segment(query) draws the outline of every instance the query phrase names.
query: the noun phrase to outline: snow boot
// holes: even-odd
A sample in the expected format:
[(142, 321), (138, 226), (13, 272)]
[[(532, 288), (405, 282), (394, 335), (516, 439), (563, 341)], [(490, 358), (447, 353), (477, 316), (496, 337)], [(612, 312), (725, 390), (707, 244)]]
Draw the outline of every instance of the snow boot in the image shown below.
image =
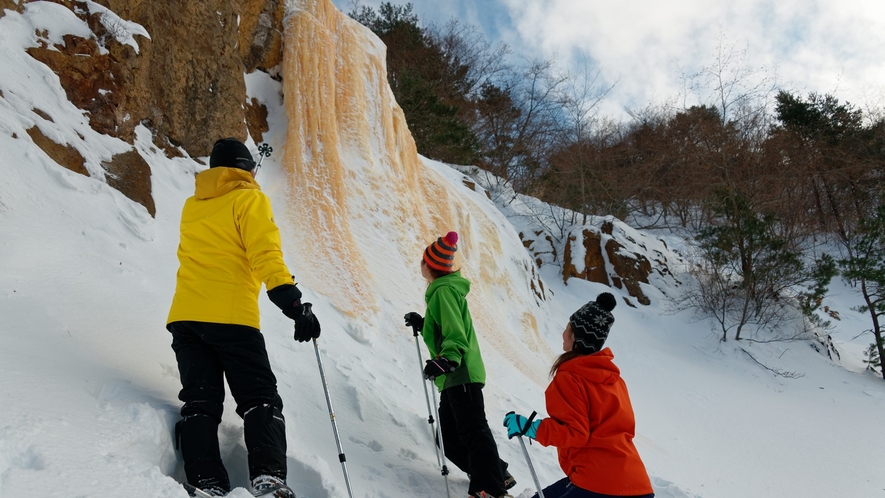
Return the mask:
[(505, 466), (503, 471), (504, 477), (504, 485), (506, 490), (509, 490), (514, 487), (517, 483), (516, 479), (508, 472)]
[(504, 480), (505, 489), (509, 490), (510, 489), (514, 487), (517, 483), (515, 479), (510, 473), (505, 471)]
[(252, 494), (257, 497), (262, 496), (270, 498), (296, 498), (294, 491), (286, 485), (284, 481), (276, 476), (266, 475), (262, 475), (252, 479), (251, 483), (252, 487)]
[[(503, 471), (505, 489), (508, 490), (512, 489), (517, 483), (516, 479), (514, 477), (508, 470), (509, 464), (501, 459), (502, 473)], [(467, 473), (468, 479), (470, 479), (470, 475), (471, 474)]]

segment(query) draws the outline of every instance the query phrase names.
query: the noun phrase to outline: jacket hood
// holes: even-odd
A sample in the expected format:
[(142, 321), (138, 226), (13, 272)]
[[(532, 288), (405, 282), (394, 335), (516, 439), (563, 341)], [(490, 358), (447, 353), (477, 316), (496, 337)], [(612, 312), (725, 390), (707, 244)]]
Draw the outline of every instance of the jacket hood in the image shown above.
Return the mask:
[(567, 361), (560, 366), (558, 370), (561, 372), (569, 372), (580, 376), (592, 382), (602, 384), (614, 384), (620, 377), (620, 373), (619, 369), (613, 362), (614, 355), (610, 348), (605, 348), (599, 352), (578, 357)]
[(469, 293), (471, 284), (470, 281), (462, 277), (459, 270), (450, 274), (437, 278), (429, 285), (425, 294), (425, 298), (429, 299), (432, 294), (439, 288), (444, 286), (454, 288), (463, 298)]
[(196, 176), (195, 185), (195, 195), (197, 199), (204, 200), (219, 197), (237, 189), (255, 189), (260, 190), (260, 186), (255, 181), (251, 173), (241, 169), (226, 167), (215, 167), (201, 172)]

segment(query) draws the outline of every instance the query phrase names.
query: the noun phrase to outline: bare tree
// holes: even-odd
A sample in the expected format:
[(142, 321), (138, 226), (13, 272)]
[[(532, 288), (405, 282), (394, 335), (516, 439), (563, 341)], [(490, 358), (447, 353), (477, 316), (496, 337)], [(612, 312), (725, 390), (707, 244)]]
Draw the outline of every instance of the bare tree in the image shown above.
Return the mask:
[(770, 73), (766, 67), (754, 67), (749, 64), (747, 44), (742, 49), (733, 43), (729, 43), (724, 29), (720, 29), (719, 38), (713, 60), (710, 64), (702, 67), (696, 76), (700, 81), (699, 89), (706, 89), (709, 93), (706, 100), (715, 103), (723, 123), (731, 122), (748, 123), (751, 129), (756, 129), (752, 125), (763, 118), (770, 104), (770, 98), (777, 90), (777, 82), (776, 71)]
[[(618, 137), (619, 128), (613, 121), (598, 117), (597, 107), (615, 86), (600, 83), (601, 73), (587, 53), (581, 51), (573, 70), (565, 73), (562, 78), (563, 84), (556, 89), (556, 97), (559, 103), (561, 115), (557, 122), (557, 142), (560, 152), (556, 154), (555, 171), (569, 176), (568, 184), (577, 195), (577, 202), (573, 202), (571, 207), (582, 214), (585, 224), (590, 210), (599, 208), (606, 204), (611, 208), (611, 201), (619, 195), (610, 191), (613, 186), (602, 178), (604, 157), (609, 145), (615, 142)], [(600, 192), (608, 202), (592, 199), (591, 188)]]
[(555, 142), (556, 120), (560, 108), (555, 98), (557, 89), (566, 79), (553, 73), (553, 60), (527, 61), (521, 69), (507, 73), (503, 78), (484, 84), (475, 108), (476, 119), (473, 130), (480, 140), (482, 152), (481, 166), (494, 175), (486, 179), (491, 182), (504, 181), (520, 192), (529, 192), (536, 181)]
[(447, 62), (446, 66), (450, 72), (459, 70), (467, 72), (463, 79), (459, 74), (447, 75), (453, 80), (467, 85), (459, 89), (463, 95), (476, 99), (483, 85), (500, 78), (511, 69), (508, 61), (511, 54), (510, 48), (505, 43), (490, 44), (476, 26), (461, 23), (455, 18), (441, 26), (432, 24), (426, 28), (426, 33), (441, 50)]

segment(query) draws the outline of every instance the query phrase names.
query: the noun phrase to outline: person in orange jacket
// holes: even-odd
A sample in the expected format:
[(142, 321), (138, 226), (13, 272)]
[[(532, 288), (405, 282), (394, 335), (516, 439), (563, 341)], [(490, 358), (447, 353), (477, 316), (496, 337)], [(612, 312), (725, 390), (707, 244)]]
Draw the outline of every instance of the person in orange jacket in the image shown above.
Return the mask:
[(230, 492), (229, 478), (221, 459), (217, 433), (223, 410), (225, 377), (237, 405), (236, 413), (243, 419), (249, 471), (253, 492), (258, 494), (273, 490), (275, 498), (295, 497), (285, 483), (287, 474), (285, 421), (282, 412), (283, 407), (259, 325), (258, 294), (263, 283), (268, 290), (268, 296), (295, 324), (295, 339), (302, 343), (320, 335), (320, 324), (312, 312), (310, 303), (301, 303), (301, 294), (283, 260), (279, 230), (274, 221), (269, 200), (255, 181), (256, 165), (247, 147), (236, 139), (227, 138), (216, 141), (210, 156), (210, 168), (196, 175), (195, 196), (188, 198), (182, 210), (175, 294), (167, 320), (181, 379), (182, 420), (176, 424), (176, 442), (181, 451), (188, 483), (214, 496), (223, 496)]
[(647, 472), (634, 444), (635, 418), (626, 385), (613, 361), (614, 356), (610, 349), (602, 347), (614, 322), (612, 311), (617, 303), (611, 293), (602, 293), (595, 300), (584, 305), (572, 315), (562, 335), (564, 353), (557, 358), (551, 369), (552, 380), (545, 393), (548, 418), (530, 422), (524, 416), (510, 412), (503, 419), (510, 438), (519, 435), (530, 437), (543, 445), (557, 447), (559, 462), (567, 477), (543, 489), (545, 498), (611, 498), (618, 497), (653, 498), (654, 494)]

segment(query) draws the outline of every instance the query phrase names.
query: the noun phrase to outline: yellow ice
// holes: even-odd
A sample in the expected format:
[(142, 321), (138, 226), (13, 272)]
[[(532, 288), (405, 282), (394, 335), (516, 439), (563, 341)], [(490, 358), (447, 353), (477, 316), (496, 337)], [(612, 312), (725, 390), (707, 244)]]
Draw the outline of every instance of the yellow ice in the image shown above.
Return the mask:
[[(288, 129), (282, 163), (286, 176), (288, 229), (297, 234), (293, 247), (287, 244), (301, 284), (328, 297), (338, 309), (357, 320), (376, 315), (383, 300), (423, 303), (423, 287), (419, 272), (420, 255), (429, 243), (453, 229), (460, 234), (458, 263), (474, 286), (469, 298), (474, 321), (483, 339), (511, 361), (518, 364), (520, 347), (513, 346), (515, 336), (536, 352), (545, 347), (531, 312), (536, 306), (529, 292), (513, 292), (528, 287), (526, 271), (516, 272), (507, 268), (497, 225), (470, 199), (421, 162), (404, 117), (387, 84), (384, 46), (372, 33), (336, 9), (330, 0), (298, 0), (292, 5), (284, 27), (283, 87)], [(542, 365), (530, 372), (539, 380), (545, 377)], [(505, 330), (514, 324), (523, 330)]]

